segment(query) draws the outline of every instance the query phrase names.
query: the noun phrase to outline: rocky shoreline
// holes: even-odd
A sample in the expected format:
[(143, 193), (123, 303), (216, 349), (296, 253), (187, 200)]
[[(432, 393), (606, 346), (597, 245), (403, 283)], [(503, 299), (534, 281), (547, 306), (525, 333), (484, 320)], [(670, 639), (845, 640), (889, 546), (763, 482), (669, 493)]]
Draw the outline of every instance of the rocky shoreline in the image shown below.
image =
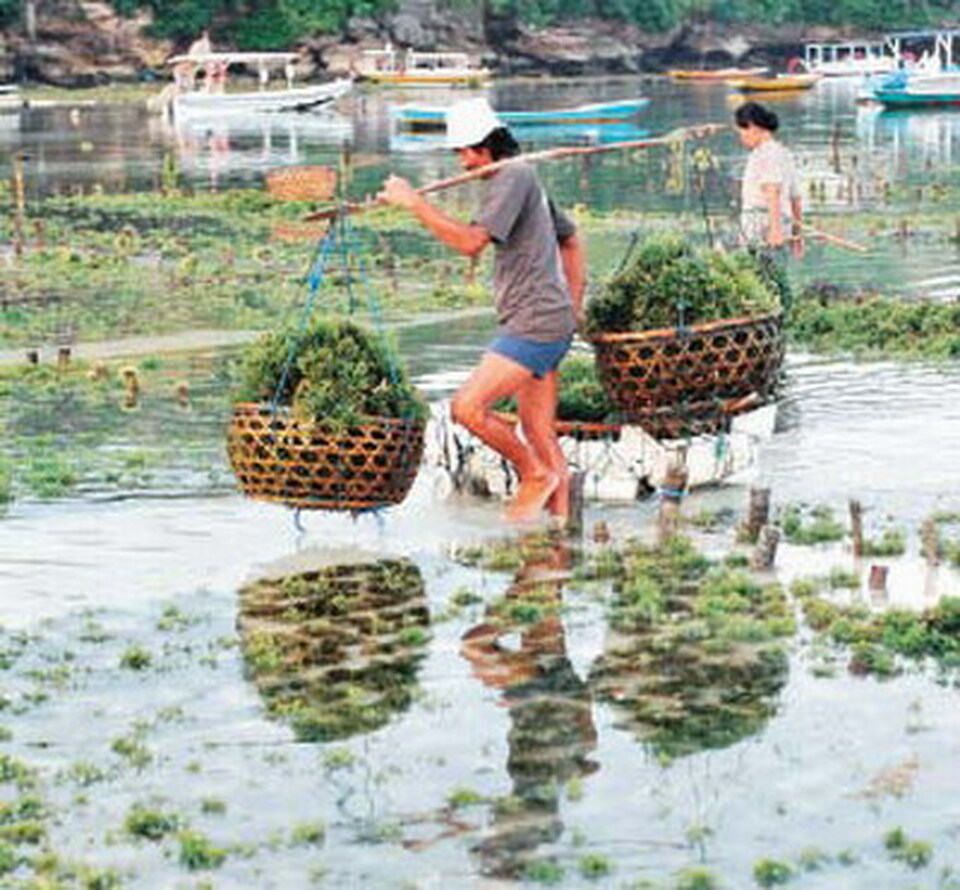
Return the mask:
[[(564, 26), (532, 29), (508, 17), (466, 18), (438, 12), (429, 0), (407, 0), (396, 13), (381, 19), (354, 19), (343, 36), (312, 39), (301, 44), (300, 76), (310, 81), (348, 72), (364, 49), (382, 46), (387, 39), (399, 46), (466, 51), (501, 76), (569, 76), (614, 75), (661, 72), (671, 67), (713, 67), (766, 64), (781, 69), (790, 58), (802, 52), (803, 41), (844, 36), (835, 29), (735, 27), (707, 23), (660, 34), (648, 34), (632, 26), (606, 20), (584, 20)], [(147, 38), (148, 17), (121, 18), (106, 3), (84, 2), (85, 21), (40, 21), (34, 41), (19, 33), (0, 33), (0, 81), (68, 87), (85, 87), (166, 78), (165, 59), (181, 49), (170, 41)]]

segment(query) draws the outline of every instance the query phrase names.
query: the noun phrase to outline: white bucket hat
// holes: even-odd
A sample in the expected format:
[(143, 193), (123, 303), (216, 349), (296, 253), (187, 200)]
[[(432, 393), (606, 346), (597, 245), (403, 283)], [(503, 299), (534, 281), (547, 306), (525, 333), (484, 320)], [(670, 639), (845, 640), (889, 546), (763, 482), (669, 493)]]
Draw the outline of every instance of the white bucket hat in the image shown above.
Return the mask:
[(480, 143), (494, 130), (504, 125), (496, 116), (487, 99), (480, 97), (459, 101), (448, 108), (446, 114), (446, 125), (447, 129), (446, 144), (449, 149), (458, 149), (474, 146)]

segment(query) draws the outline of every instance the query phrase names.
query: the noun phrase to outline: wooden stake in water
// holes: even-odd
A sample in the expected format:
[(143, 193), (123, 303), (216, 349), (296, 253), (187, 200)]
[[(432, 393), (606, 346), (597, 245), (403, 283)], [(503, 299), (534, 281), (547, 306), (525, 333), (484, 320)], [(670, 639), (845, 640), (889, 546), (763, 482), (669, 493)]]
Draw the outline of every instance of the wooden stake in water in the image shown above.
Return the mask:
[(742, 539), (752, 543), (757, 542), (761, 529), (769, 523), (770, 503), (770, 488), (751, 488), (749, 492), (748, 511), (747, 516), (742, 528)]
[(572, 536), (582, 537), (584, 527), (583, 521), (584, 503), (584, 491), (586, 474), (581, 471), (571, 473), (569, 485), (569, 508), (568, 531)]
[(755, 570), (769, 570), (774, 564), (780, 537), (780, 531), (776, 526), (765, 524), (760, 529), (757, 538), (757, 542), (750, 561), (751, 567)]
[(887, 566), (877, 565), (872, 565), (869, 570), (868, 583), (868, 589), (871, 594), (876, 597), (886, 597), (887, 591), (887, 581), (889, 569)]
[(17, 152), (13, 157), (14, 185), (14, 217), (13, 221), (14, 235), (14, 253), (18, 258), (22, 256), (24, 247), (24, 229), (25, 207), (24, 174), (23, 166), (24, 156)]
[(849, 502), (849, 510), (851, 522), (851, 531), (853, 551), (854, 556), (858, 559), (862, 557), (863, 553), (863, 543), (862, 505), (858, 500), (852, 499)]
[(937, 524), (933, 517), (928, 517), (922, 522), (920, 535), (921, 543), (921, 553), (928, 564), (932, 566), (938, 564), (940, 560), (940, 543)]

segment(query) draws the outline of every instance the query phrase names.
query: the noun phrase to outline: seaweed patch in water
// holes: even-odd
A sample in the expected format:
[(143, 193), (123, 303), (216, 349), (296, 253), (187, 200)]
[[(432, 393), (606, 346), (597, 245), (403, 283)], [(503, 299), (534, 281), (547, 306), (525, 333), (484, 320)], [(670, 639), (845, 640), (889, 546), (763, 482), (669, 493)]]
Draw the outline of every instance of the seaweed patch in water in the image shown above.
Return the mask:
[(932, 659), (941, 669), (956, 670), (960, 665), (960, 597), (945, 597), (936, 605), (919, 612), (892, 609), (881, 614), (874, 614), (863, 604), (840, 605), (820, 594), (829, 585), (829, 578), (797, 579), (790, 588), (801, 603), (804, 617), (808, 625), (833, 643), (852, 647), (848, 667), (852, 673), (891, 677), (902, 669), (897, 659), (925, 660)]
[(250, 584), (240, 591), (239, 628), (247, 670), (260, 692), (271, 715), (289, 721), (299, 741), (327, 741), (377, 729), (387, 723), (391, 716), (407, 708), (414, 698), (418, 666), (428, 640), (430, 620), (421, 573), (411, 561), (385, 559), (374, 562), (335, 566)]
[(775, 584), (760, 585), (744, 572), (713, 563), (699, 553), (685, 539), (673, 539), (657, 550), (634, 545), (624, 554), (624, 573), (616, 583), (611, 612), (611, 630), (603, 653), (591, 669), (590, 684), (600, 697), (616, 705), (630, 728), (659, 756), (669, 758), (695, 753), (706, 748), (724, 747), (757, 731), (775, 712), (776, 696), (787, 680), (788, 664), (780, 640), (794, 633), (794, 623), (783, 588)]

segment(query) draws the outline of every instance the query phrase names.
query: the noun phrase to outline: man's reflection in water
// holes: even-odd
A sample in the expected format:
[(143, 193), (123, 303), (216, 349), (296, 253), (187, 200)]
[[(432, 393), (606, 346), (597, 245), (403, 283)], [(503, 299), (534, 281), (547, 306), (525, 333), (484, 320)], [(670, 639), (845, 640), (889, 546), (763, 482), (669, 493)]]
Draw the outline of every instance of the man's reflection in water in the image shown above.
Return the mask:
[[(597, 735), (592, 719), (591, 700), (586, 684), (576, 673), (567, 656), (565, 634), (561, 616), (563, 583), (568, 579), (571, 562), (570, 544), (560, 536), (530, 540), (529, 554), (503, 600), (488, 608), (484, 621), (462, 636), (462, 654), (470, 661), (475, 675), (488, 685), (503, 691), (503, 701), (510, 714), (507, 768), (513, 783), (512, 796), (497, 807), (488, 836), (474, 848), (485, 874), (506, 878), (521, 877), (528, 865), (536, 860), (536, 848), (557, 840), (564, 830), (559, 814), (562, 789), (571, 780), (593, 773), (598, 766), (586, 756), (596, 747)], [(520, 639), (517, 646), (508, 646), (507, 636)]]

